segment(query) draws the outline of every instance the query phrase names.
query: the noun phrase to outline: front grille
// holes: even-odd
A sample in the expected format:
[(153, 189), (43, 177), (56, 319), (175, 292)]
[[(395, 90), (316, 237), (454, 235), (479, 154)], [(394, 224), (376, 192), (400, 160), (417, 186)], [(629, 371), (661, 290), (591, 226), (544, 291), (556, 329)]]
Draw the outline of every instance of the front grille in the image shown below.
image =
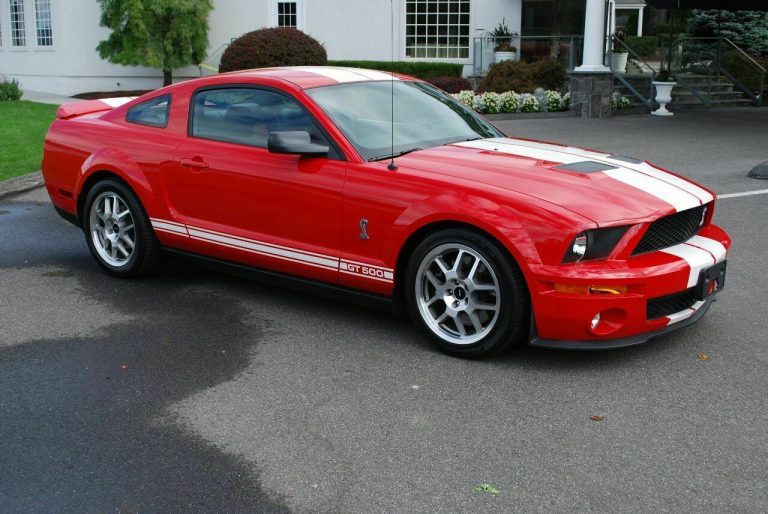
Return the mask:
[(701, 227), (703, 216), (708, 205), (703, 205), (663, 217), (651, 223), (632, 254), (636, 255), (670, 247), (685, 242), (696, 234)]
[(664, 297), (648, 300), (647, 305), (647, 311), (646, 316), (647, 320), (654, 320), (666, 316), (680, 312), (693, 306), (697, 302), (694, 292), (695, 287), (679, 293)]

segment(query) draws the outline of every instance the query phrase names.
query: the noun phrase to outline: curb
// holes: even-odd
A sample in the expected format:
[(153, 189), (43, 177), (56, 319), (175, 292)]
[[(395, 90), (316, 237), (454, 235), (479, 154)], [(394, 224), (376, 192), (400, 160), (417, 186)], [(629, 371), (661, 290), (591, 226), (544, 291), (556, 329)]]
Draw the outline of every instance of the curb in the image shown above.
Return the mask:
[(0, 182), (0, 199), (4, 199), (11, 196), (32, 190), (41, 187), (44, 183), (42, 173), (41, 171), (38, 171), (30, 173)]
[(555, 112), (509, 113), (482, 114), (485, 118), (491, 121), (522, 120), (538, 119), (574, 117), (574, 113), (571, 111), (559, 111)]

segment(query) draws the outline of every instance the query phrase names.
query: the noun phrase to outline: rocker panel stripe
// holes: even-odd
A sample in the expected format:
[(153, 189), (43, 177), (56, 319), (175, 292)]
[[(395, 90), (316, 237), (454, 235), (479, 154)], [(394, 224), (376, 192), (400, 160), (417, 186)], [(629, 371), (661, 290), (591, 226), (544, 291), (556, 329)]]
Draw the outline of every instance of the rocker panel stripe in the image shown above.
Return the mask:
[(342, 259), (332, 256), (249, 239), (243, 237), (186, 225), (172, 221), (155, 218), (149, 218), (155, 230), (204, 242), (309, 266), (338, 272), (357, 277), (388, 283), (393, 283), (394, 269), (358, 261)]

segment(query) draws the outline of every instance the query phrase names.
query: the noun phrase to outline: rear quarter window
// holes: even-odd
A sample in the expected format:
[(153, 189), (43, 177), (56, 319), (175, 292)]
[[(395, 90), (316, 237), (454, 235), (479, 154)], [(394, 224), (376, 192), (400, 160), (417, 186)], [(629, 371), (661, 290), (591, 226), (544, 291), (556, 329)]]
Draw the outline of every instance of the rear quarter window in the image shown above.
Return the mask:
[(153, 127), (165, 128), (168, 124), (171, 100), (171, 95), (164, 95), (141, 103), (130, 108), (126, 115), (126, 122)]

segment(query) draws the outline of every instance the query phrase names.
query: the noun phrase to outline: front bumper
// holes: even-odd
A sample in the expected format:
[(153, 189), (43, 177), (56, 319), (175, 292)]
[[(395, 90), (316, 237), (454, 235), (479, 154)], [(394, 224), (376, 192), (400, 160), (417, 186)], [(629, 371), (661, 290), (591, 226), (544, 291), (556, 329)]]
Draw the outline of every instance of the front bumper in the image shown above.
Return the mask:
[(535, 333), (535, 323), (532, 324), (531, 338), (528, 344), (533, 347), (541, 348), (567, 350), (608, 350), (625, 348), (639, 345), (679, 329), (692, 325), (701, 319), (716, 299), (716, 296), (706, 300), (702, 306), (691, 317), (679, 322), (650, 332), (642, 333), (631, 336), (610, 339), (590, 340), (572, 340), (542, 339)]
[[(727, 234), (717, 226), (709, 225), (700, 231), (699, 235), (682, 245), (691, 247), (684, 251), (679, 248), (672, 248), (635, 256), (625, 260), (596, 261), (560, 266), (543, 265), (531, 267), (532, 276), (527, 277), (531, 294), (533, 321), (531, 329), (530, 345), (539, 347), (583, 349), (620, 348), (638, 344), (696, 322), (707, 312), (715, 296), (682, 305), (675, 311), (668, 311), (658, 317), (654, 308), (649, 308), (649, 301), (657, 305), (657, 301), (676, 296), (687, 291), (696, 291), (702, 269), (709, 269), (725, 260), (731, 243)], [(607, 288), (627, 288), (624, 294), (577, 294), (557, 286), (582, 287), (595, 285)], [(596, 330), (590, 323), (597, 314), (602, 314)]]

